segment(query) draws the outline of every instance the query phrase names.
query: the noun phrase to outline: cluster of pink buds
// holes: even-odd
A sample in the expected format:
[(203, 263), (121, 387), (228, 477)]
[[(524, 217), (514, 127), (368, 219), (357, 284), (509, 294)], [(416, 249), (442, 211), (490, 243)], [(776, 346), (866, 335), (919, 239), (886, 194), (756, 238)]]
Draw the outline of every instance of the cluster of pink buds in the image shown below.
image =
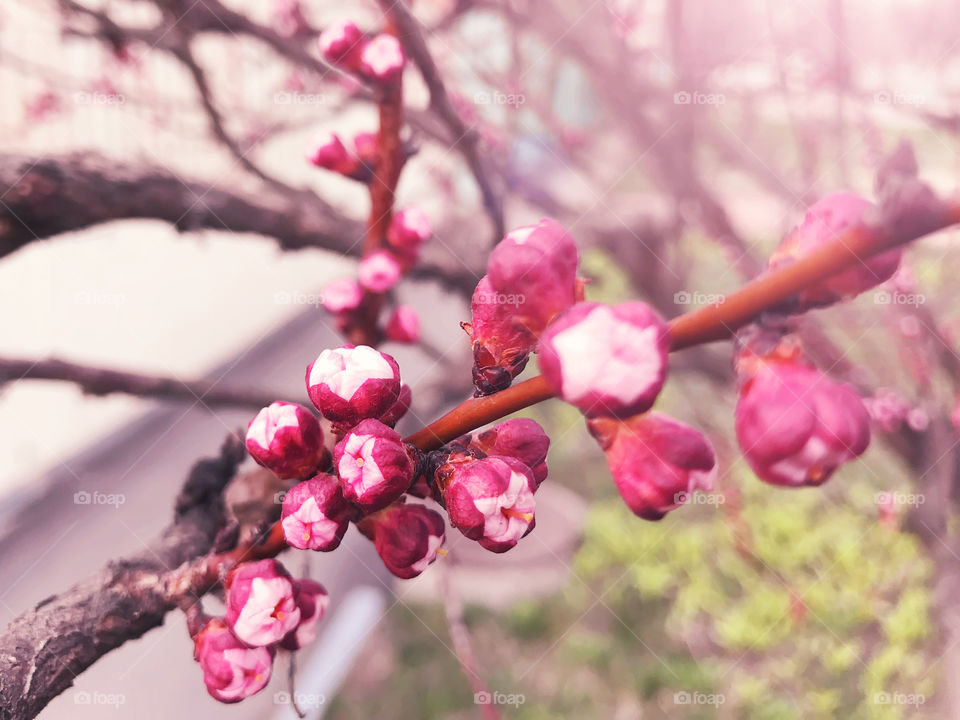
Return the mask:
[(833, 380), (806, 362), (795, 343), (785, 339), (770, 352), (758, 354), (748, 347), (741, 350), (737, 360), (739, 395), (736, 411), (736, 435), (743, 454), (758, 477), (772, 484), (788, 486), (815, 486), (826, 482), (838, 467), (862, 454), (870, 442), (870, 417), (860, 396), (850, 387)]
[[(474, 385), (479, 396), (505, 389), (524, 366), (530, 353), (537, 352), (544, 380), (554, 393), (588, 417), (588, 426), (606, 454), (616, 486), (634, 514), (655, 521), (682, 504), (694, 490), (712, 490), (716, 462), (711, 443), (697, 430), (659, 413), (649, 413), (666, 380), (670, 344), (669, 329), (659, 314), (643, 302), (626, 302), (615, 306), (583, 301), (583, 283), (577, 278), (578, 252), (570, 235), (556, 221), (544, 220), (537, 225), (514, 230), (492, 251), (487, 272), (474, 293), (472, 323), (467, 326), (474, 348)], [(452, 455), (437, 473), (437, 487), (455, 526), (498, 552), (512, 546), (533, 524), (533, 492), (547, 471), (544, 462), (549, 440), (534, 422), (516, 419), (479, 435), (458, 440), (464, 452)], [(530, 470), (532, 482), (525, 482), (514, 464), (519, 463)]]
[[(387, 232), (387, 247), (372, 250), (364, 256), (359, 265), (357, 279), (343, 278), (332, 281), (323, 289), (323, 304), (326, 310), (334, 314), (341, 329), (348, 327), (355, 316), (363, 307), (366, 294), (382, 295), (390, 292), (397, 284), (405, 272), (410, 270), (418, 258), (420, 246), (432, 236), (432, 227), (426, 214), (417, 206), (409, 206), (393, 214)], [(387, 339), (400, 343), (418, 342), (420, 335), (420, 322), (415, 309), (405, 305), (396, 305), (390, 312), (382, 332)]]
[[(839, 192), (824, 197), (810, 207), (803, 221), (788, 234), (770, 259), (770, 268), (775, 269), (787, 265), (835, 240), (839, 233), (865, 227), (865, 223), (875, 208), (870, 202), (855, 194), (848, 192)], [(890, 279), (898, 268), (902, 253), (899, 247), (872, 257), (847, 271), (832, 276), (812, 285), (798, 295), (799, 309), (828, 305), (851, 298)]]
[(196, 658), (202, 669), (204, 683), (212, 697), (226, 703), (237, 702), (262, 690), (269, 681), (276, 648), (297, 649), (315, 638), (316, 625), (323, 615), (327, 604), (327, 594), (323, 586), (309, 579), (294, 580), (278, 561), (268, 559), (239, 565), (227, 577), (226, 613), (224, 618), (202, 618), (202, 627), (192, 629)]
[[(338, 547), (351, 521), (355, 523), (374, 543), (387, 568), (406, 579), (419, 573), (436, 558), (445, 535), (442, 516), (422, 505), (404, 504), (423, 457), (392, 428), (411, 407), (411, 389), (401, 382), (399, 368), (393, 357), (368, 346), (346, 346), (325, 350), (306, 369), (307, 393), (316, 407), (329, 422), (337, 441), (331, 455), (323, 445), (319, 422), (307, 409), (295, 405), (279, 420), (277, 408), (292, 405), (278, 402), (265, 409), (252, 422), (247, 444), (257, 461), (287, 478), (302, 480), (285, 492), (280, 522), (286, 544), (303, 550), (330, 551)], [(285, 581), (281, 574), (270, 582), (276, 589), (278, 614), (273, 625), (257, 627), (237, 610), (227, 614), (237, 636), (246, 642), (261, 641), (280, 633), (277, 624), (296, 614), (288, 593), (282, 593)], [(244, 600), (239, 589), (232, 595), (241, 606)], [(271, 430), (268, 434), (260, 427), (266, 423)]]
[(318, 43), (321, 54), (326, 61), (342, 69), (356, 74), (368, 81), (379, 84), (386, 84), (399, 78), (406, 62), (406, 57), (399, 41), (395, 36), (387, 33), (381, 33), (371, 37), (366, 36), (352, 21), (342, 21), (328, 26), (320, 35)]
[(545, 218), (538, 225), (522, 227), (508, 233), (492, 252), (487, 267), (487, 272), (478, 285), (472, 299), (472, 322), (463, 326), (471, 337), (474, 359), (473, 377), (477, 395), (487, 395), (506, 388), (524, 368), (531, 353), (536, 351), (540, 334), (556, 316), (582, 298), (582, 285), (577, 276), (579, 256), (574, 240), (558, 222)]

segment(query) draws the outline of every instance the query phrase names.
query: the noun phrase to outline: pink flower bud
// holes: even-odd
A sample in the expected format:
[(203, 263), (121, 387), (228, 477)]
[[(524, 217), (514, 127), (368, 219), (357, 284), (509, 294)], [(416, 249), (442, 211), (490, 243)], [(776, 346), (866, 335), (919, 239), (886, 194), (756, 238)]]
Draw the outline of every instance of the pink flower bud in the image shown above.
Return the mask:
[(362, 259), (358, 271), (358, 278), (361, 285), (369, 291), (379, 293), (387, 292), (395, 286), (401, 277), (402, 272), (399, 263), (388, 251), (378, 250), (367, 255)]
[(538, 225), (518, 228), (507, 234), (490, 255), (487, 274), (491, 288), (495, 293), (524, 297), (513, 314), (515, 322), (522, 323), (533, 335), (538, 335), (555, 316), (576, 303), (578, 290), (577, 269), (579, 258), (576, 246), (572, 238), (560, 224), (550, 219), (543, 219)]
[[(840, 192), (826, 196), (810, 207), (803, 221), (789, 233), (772, 256), (769, 262), (771, 269), (786, 266), (835, 240), (839, 233), (862, 223), (864, 215), (874, 207), (870, 202), (850, 192)], [(848, 270), (820, 281), (810, 286), (799, 295), (800, 304), (805, 307), (831, 304), (839, 300), (851, 298), (891, 278), (896, 271), (902, 254), (902, 248), (894, 248), (861, 262)]]
[(413, 343), (418, 341), (420, 336), (420, 322), (416, 310), (409, 306), (401, 305), (395, 308), (388, 321), (386, 328), (386, 335), (388, 339), (400, 343)]
[(318, 167), (346, 174), (353, 168), (355, 161), (338, 136), (328, 131), (320, 131), (312, 139), (306, 150), (306, 159), (312, 164)]
[(472, 323), (462, 325), (471, 337), (474, 361), (473, 380), (478, 395), (488, 395), (509, 387), (513, 379), (522, 372), (537, 342), (536, 337), (523, 325), (515, 321), (520, 304), (525, 300), (524, 296), (498, 293), (493, 290), (488, 277), (484, 276), (478, 284), (472, 298)]
[(373, 38), (363, 47), (360, 57), (360, 72), (369, 79), (378, 82), (384, 83), (399, 77), (405, 65), (406, 59), (403, 49), (398, 39), (390, 34), (382, 33)]
[(439, 548), (443, 545), (445, 538), (445, 524), (441, 515), (423, 505), (395, 503), (361, 521), (358, 528), (373, 541), (378, 554), (389, 571), (401, 579), (409, 579), (420, 575), (437, 557)]
[(267, 685), (271, 676), (273, 659), (273, 651), (265, 647), (247, 647), (234, 634), (222, 619), (212, 619), (194, 637), (194, 656), (201, 666), (204, 682), (210, 695), (219, 701), (226, 703), (238, 702), (257, 693)]
[(323, 473), (292, 487), (284, 496), (281, 523), (288, 544), (296, 548), (330, 552), (338, 547), (348, 526), (350, 510), (342, 494), (337, 478)]
[(324, 416), (334, 422), (352, 426), (364, 418), (380, 416), (389, 410), (398, 398), (400, 390), (400, 376), (398, 364), (391, 356), (367, 346), (348, 346), (324, 350), (307, 369), (306, 380), (308, 393), (313, 403)]
[(407, 384), (401, 384), (400, 393), (398, 399), (390, 409), (378, 419), (386, 425), (394, 427), (399, 420), (408, 412), (412, 403), (412, 392)]
[(628, 302), (613, 306), (586, 302), (577, 304), (552, 323), (541, 337), (539, 353), (542, 375), (556, 394), (589, 416), (628, 417), (644, 412), (652, 406), (665, 381), (668, 361), (669, 333), (667, 326), (653, 309), (641, 302)]
[(751, 362), (749, 376), (742, 382), (736, 412), (736, 430), (738, 442), (749, 464), (761, 479), (772, 484), (793, 486), (819, 485), (827, 480), (838, 466), (862, 454), (867, 448), (870, 438), (869, 416), (860, 397), (848, 386), (835, 382), (816, 369), (798, 361), (768, 358)]
[(326, 452), (323, 442), (323, 432), (317, 419), (306, 407), (293, 403), (278, 401), (260, 411), (249, 424), (246, 436), (246, 448), (256, 462), (272, 471), (281, 478), (297, 478), (310, 476), (322, 462)]
[(493, 552), (502, 553), (514, 547), (520, 539), (533, 529), (535, 522), (535, 507), (534, 494), (536, 483), (529, 468), (515, 458), (494, 456), (479, 459), (452, 456), (450, 461), (438, 470), (436, 476), (451, 523), (467, 537), (478, 541), (481, 546)]
[(430, 238), (433, 232), (432, 225), (428, 216), (422, 209), (416, 206), (409, 206), (397, 212), (393, 216), (387, 232), (387, 238), (390, 245), (397, 249), (409, 252), (415, 251), (426, 241)]
[(295, 603), (292, 577), (278, 561), (270, 559), (241, 564), (228, 577), (225, 619), (239, 639), (250, 646), (266, 646), (280, 641), (285, 635), (296, 627), (300, 619), (300, 612)]
[(469, 439), (469, 447), (478, 449), (487, 455), (507, 456), (515, 458), (531, 469), (538, 487), (547, 476), (546, 458), (551, 441), (537, 421), (527, 418), (516, 418), (504, 422)]
[(339, 475), (344, 497), (367, 513), (383, 508), (402, 496), (413, 480), (413, 465), (402, 439), (398, 433), (378, 420), (367, 419), (355, 426), (337, 445), (334, 452), (334, 465)]
[(316, 638), (316, 626), (325, 614), (329, 601), (329, 597), (323, 585), (308, 578), (294, 580), (294, 590), (295, 600), (300, 613), (300, 620), (296, 628), (285, 636), (279, 646), (288, 650), (297, 650), (313, 643)]
[(356, 281), (350, 278), (339, 278), (328, 283), (323, 289), (322, 295), (324, 307), (329, 311), (336, 314), (350, 311), (356, 309), (362, 301), (363, 293), (361, 288)]
[(318, 39), (318, 45), (322, 56), (329, 63), (351, 69), (359, 68), (360, 58), (366, 45), (366, 41), (361, 31), (356, 24), (348, 20), (341, 20), (330, 25), (322, 31)]
[(635, 514), (647, 520), (660, 520), (668, 512), (680, 506), (697, 489), (708, 491), (712, 489), (716, 473), (715, 453), (708, 439), (697, 430), (666, 415), (654, 412), (634, 417), (622, 422), (605, 418), (594, 418), (587, 421), (589, 429), (605, 452), (610, 471), (618, 490), (626, 503)]

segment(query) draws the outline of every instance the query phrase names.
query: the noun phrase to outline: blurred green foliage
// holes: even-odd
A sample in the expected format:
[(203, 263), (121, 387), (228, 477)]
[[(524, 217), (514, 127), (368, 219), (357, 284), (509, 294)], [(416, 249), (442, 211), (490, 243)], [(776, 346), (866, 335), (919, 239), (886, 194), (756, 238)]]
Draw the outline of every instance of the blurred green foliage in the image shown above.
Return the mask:
[[(928, 672), (933, 659), (927, 646), (931, 635), (929, 582), (933, 568), (913, 536), (878, 524), (872, 498), (873, 484), (844, 471), (842, 497), (815, 490), (791, 491), (764, 486), (747, 473), (729, 488), (742, 487), (742, 509), (701, 507), (693, 518), (641, 525), (618, 500), (603, 501), (593, 507), (575, 569), (587, 581), (608, 588), (608, 605), (623, 618), (635, 616), (645, 605), (666, 603), (665, 633), (718, 671), (711, 678), (712, 691), (726, 698), (716, 717), (783, 718), (914, 718), (910, 697), (932, 697), (935, 677)], [(683, 677), (672, 677), (665, 686), (679, 692), (694, 692)]]

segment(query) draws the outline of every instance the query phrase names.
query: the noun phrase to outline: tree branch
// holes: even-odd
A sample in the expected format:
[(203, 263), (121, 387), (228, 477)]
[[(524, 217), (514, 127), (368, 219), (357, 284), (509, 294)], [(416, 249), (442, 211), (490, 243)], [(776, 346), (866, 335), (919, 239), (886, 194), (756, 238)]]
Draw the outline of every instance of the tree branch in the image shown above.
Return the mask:
[(34, 717), (55, 697), (71, 686), (75, 677), (108, 652), (162, 624), (166, 613), (182, 601), (170, 588), (171, 569), (209, 552), (225, 514), (221, 494), (244, 456), (242, 441), (231, 435), (224, 444), (218, 457), (201, 460), (193, 467), (177, 501), (175, 519), (143, 553), (112, 562), (65, 592), (49, 597), (16, 618), (0, 634), (0, 720), (27, 720)]
[[(857, 225), (839, 233), (833, 241), (791, 265), (765, 274), (725, 298), (722, 303), (704, 307), (676, 318), (669, 323), (672, 352), (726, 338), (767, 310), (775, 308), (800, 291), (818, 281), (849, 268), (878, 253), (932, 232), (960, 222), (960, 198), (936, 207), (905, 207), (902, 214), (884, 216), (880, 226)], [(537, 376), (490, 396), (468, 399), (439, 419), (405, 439), (422, 450), (432, 450), (465, 433), (554, 396), (543, 377)]]
[(209, 406), (237, 406), (251, 408), (262, 408), (278, 398), (266, 392), (227, 387), (220, 387), (219, 383), (200, 380), (184, 381), (175, 378), (154, 376), (72, 363), (57, 359), (30, 360), (0, 357), (0, 386), (7, 382), (23, 380), (53, 380), (70, 382), (77, 385), (87, 394), (99, 396), (120, 393), (138, 396), (196, 402)]
[(467, 126), (450, 100), (444, 83), (427, 45), (419, 24), (402, 0), (378, 0), (384, 11), (390, 14), (396, 24), (398, 34), (405, 51), (417, 66), (430, 93), (430, 108), (443, 122), (452, 134), (451, 140), (467, 161), (480, 190), (486, 210), (494, 226), (494, 236), (498, 239), (506, 232), (501, 200), (494, 188), (478, 151), (479, 135), (474, 128)]
[[(120, 219), (156, 219), (171, 223), (181, 232), (204, 229), (271, 236), (283, 250), (315, 248), (356, 257), (362, 253), (363, 224), (343, 216), (310, 191), (250, 192), (239, 189), (224, 190), (195, 180), (180, 178), (162, 168), (129, 165), (94, 154), (72, 154), (35, 160), (22, 155), (0, 154), (0, 258), (34, 241)], [(450, 251), (438, 247), (432, 256), (425, 257), (411, 272), (410, 277), (437, 280), (451, 290), (470, 295), (481, 272), (473, 273)]]

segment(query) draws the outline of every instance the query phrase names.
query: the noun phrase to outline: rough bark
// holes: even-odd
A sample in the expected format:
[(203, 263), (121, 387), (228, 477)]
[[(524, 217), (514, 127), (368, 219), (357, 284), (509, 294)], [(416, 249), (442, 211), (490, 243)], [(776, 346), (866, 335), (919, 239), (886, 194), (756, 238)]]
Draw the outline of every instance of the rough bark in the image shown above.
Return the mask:
[(55, 697), (71, 686), (75, 677), (108, 652), (162, 624), (166, 613), (183, 600), (183, 587), (173, 585), (176, 568), (210, 552), (224, 513), (221, 493), (243, 457), (242, 444), (232, 436), (224, 444), (218, 457), (201, 460), (194, 466), (178, 498), (174, 520), (143, 553), (110, 562), (100, 570), (64, 592), (45, 599), (13, 620), (0, 634), (0, 720), (26, 720), (34, 717)]

